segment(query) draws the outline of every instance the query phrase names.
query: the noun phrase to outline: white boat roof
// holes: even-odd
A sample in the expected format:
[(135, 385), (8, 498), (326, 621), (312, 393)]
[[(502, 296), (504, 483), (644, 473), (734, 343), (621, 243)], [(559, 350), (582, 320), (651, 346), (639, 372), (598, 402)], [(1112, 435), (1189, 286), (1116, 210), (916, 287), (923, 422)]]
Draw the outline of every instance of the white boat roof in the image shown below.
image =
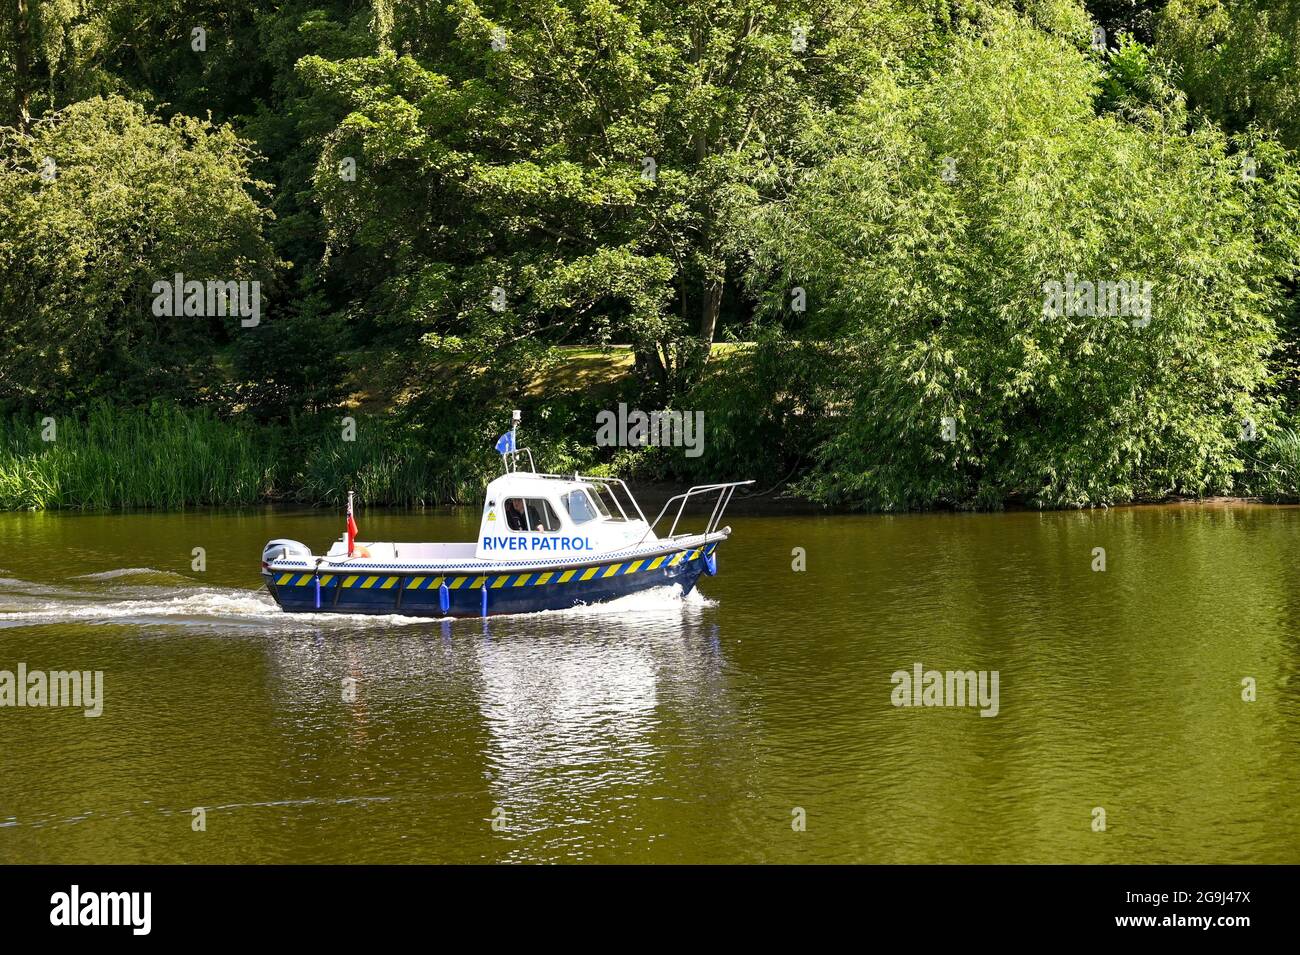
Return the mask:
[(496, 478), (489, 483), (486, 490), (487, 500), (495, 501), (497, 497), (524, 496), (541, 491), (548, 494), (557, 491), (564, 493), (575, 489), (592, 488), (597, 485), (578, 476), (567, 478), (563, 476), (530, 472), (510, 472)]

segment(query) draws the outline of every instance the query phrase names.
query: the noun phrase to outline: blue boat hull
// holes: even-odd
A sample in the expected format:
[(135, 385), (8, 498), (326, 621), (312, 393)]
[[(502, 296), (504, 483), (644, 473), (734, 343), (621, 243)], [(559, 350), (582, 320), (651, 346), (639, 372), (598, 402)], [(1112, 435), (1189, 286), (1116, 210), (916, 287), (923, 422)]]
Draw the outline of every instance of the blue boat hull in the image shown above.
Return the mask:
[(612, 561), (559, 570), (485, 574), (424, 574), (385, 572), (345, 574), (270, 571), (262, 573), (268, 589), (281, 608), (288, 612), (393, 614), (436, 617), (473, 617), (567, 609), (575, 606), (598, 603), (657, 587), (679, 585), (684, 594), (693, 590), (699, 577), (714, 565), (716, 544), (634, 561)]

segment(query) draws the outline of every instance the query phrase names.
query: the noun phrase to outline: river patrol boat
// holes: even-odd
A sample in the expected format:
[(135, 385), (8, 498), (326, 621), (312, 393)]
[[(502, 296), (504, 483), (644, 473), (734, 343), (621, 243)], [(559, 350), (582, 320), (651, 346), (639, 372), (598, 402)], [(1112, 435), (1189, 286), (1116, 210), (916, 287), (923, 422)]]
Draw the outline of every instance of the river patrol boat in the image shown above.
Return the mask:
[[(516, 449), (514, 429), (497, 441), (505, 472), (487, 485), (478, 541), (461, 543), (358, 542), (349, 493), (348, 530), (320, 557), (298, 541), (279, 539), (268, 542), (262, 553), (261, 573), (273, 598), (284, 611), (389, 614), (438, 617), (469, 617), (563, 609), (601, 602), (657, 587), (676, 585), (689, 594), (702, 574), (716, 574), (716, 548), (732, 531), (718, 526), (736, 489), (753, 481), (698, 485), (669, 499), (654, 520), (649, 522), (624, 482), (616, 479), (536, 473), (530, 449)], [(678, 533), (685, 506), (691, 501), (714, 502), (702, 533)], [(655, 530), (671, 513), (673, 521), (662, 538)]]

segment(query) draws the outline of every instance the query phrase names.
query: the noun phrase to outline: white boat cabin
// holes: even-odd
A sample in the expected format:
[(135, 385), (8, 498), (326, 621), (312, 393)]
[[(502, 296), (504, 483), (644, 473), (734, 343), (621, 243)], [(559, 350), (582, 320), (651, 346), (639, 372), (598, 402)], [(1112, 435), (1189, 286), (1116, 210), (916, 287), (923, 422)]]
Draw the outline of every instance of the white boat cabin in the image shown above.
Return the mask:
[(609, 485), (576, 476), (572, 479), (528, 472), (509, 472), (488, 484), (475, 556), (484, 560), (529, 560), (576, 557), (611, 552), (654, 538), (638, 508), (629, 513)]
[[(379, 563), (410, 562), (561, 560), (601, 554), (657, 539), (623, 484), (626, 503), (610, 485), (597, 479), (563, 477), (525, 472), (509, 472), (489, 483), (486, 493), (479, 534), (476, 542), (434, 543), (400, 542), (358, 542), (358, 552), (354, 558)], [(327, 555), (332, 560), (348, 560), (346, 541), (342, 538), (334, 542)]]

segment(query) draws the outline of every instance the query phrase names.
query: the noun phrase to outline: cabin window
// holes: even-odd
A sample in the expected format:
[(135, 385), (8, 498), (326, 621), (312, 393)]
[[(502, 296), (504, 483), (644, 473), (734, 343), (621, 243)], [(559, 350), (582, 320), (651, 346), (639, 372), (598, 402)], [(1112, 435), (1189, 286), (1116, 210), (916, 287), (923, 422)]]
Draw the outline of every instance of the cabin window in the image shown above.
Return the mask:
[(561, 524), (550, 504), (545, 498), (508, 498), (505, 503), (505, 515), (507, 526), (513, 531), (530, 531), (553, 532), (560, 530)]
[(597, 485), (591, 488), (591, 496), (602, 516), (607, 520), (620, 521), (625, 520), (622, 510), (618, 505), (613, 495), (613, 491), (606, 485)]
[(563, 499), (570, 516), (576, 526), (598, 518), (604, 510), (593, 503), (591, 497), (583, 490), (578, 489), (568, 492)]

